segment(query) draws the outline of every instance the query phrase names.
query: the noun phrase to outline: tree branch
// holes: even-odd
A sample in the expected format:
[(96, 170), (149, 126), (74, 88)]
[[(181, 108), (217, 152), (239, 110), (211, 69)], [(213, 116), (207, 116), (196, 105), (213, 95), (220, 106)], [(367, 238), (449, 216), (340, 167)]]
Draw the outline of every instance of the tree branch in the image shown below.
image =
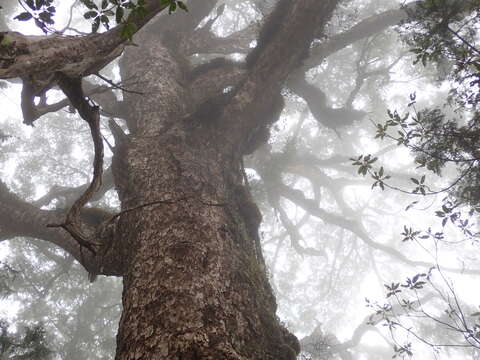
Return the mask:
[(338, 4), (338, 0), (319, 1), (315, 0), (300, 0), (293, 2), (289, 0), (281, 0), (277, 5), (277, 7), (267, 19), (260, 32), (257, 46), (247, 58), (248, 75), (242, 86), (238, 87), (232, 100), (224, 109), (224, 125), (230, 128), (229, 132), (231, 135), (229, 141), (233, 149), (237, 148), (255, 128), (269, 120), (262, 117), (271, 110), (274, 95), (279, 93), (287, 77), (300, 63), (305, 56), (315, 35), (330, 19), (334, 10)]
[(75, 202), (67, 214), (65, 222), (61, 224), (53, 224), (47, 225), (53, 227), (62, 227), (72, 235), (77, 240), (80, 245), (85, 247), (95, 254), (96, 252), (90, 235), (83, 233), (80, 226), (80, 212), (82, 208), (92, 197), (96, 191), (100, 188), (103, 169), (103, 158), (104, 154), (103, 143), (103, 139), (100, 130), (100, 117), (98, 105), (90, 105), (83, 92), (81, 78), (71, 78), (59, 73), (58, 83), (60, 87), (72, 104), (78, 111), (81, 117), (88, 123), (94, 145), (94, 151), (93, 178), (91, 183), (79, 198)]
[(326, 57), (338, 51), (359, 40), (369, 37), (382, 31), (392, 26), (400, 24), (400, 22), (407, 19), (409, 11), (414, 11), (424, 0), (418, 0), (410, 3), (401, 8), (386, 11), (369, 17), (361, 21), (348, 30), (339, 34), (330, 37), (327, 41), (320, 43), (313, 48), (310, 53), (310, 57), (305, 61), (300, 71), (303, 73), (308, 70), (319, 65)]
[[(88, 272), (95, 272), (107, 275), (120, 276), (125, 272), (121, 261), (122, 257), (120, 253), (122, 249), (118, 247), (113, 247), (108, 253), (96, 257), (92, 253), (83, 251), (81, 246), (68, 234), (57, 229), (47, 228), (45, 224), (52, 223), (59, 223), (66, 213), (58, 210), (43, 210), (21, 199), (10, 191), (4, 183), (0, 180), (0, 202), (2, 205), (0, 208), (0, 235), (9, 235), (9, 238), (15, 237), (22, 237), (40, 239), (55, 244), (74, 257)], [(111, 240), (105, 237), (103, 238), (99, 235), (107, 235), (97, 233), (96, 242), (103, 244)], [(3, 241), (9, 239), (2, 237)]]

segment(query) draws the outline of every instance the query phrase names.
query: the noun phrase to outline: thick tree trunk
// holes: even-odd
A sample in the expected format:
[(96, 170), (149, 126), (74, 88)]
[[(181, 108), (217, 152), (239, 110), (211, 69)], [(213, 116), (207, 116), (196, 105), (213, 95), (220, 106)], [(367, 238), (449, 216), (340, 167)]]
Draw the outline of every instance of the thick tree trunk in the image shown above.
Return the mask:
[(123, 239), (128, 249), (128, 272), (124, 278), (123, 311), (118, 338), (117, 359), (137, 359), (140, 353), (144, 359), (294, 359), (296, 353), (285, 342), (284, 334), (275, 316), (276, 306), (251, 224), (243, 213), (249, 201), (243, 188), (231, 181), (240, 175), (232, 164), (208, 144), (189, 143), (170, 134), (165, 137), (133, 140), (130, 145), (127, 158), (132, 160), (131, 178), (133, 186), (123, 194), (127, 208), (137, 208), (127, 213), (120, 225)]
[(124, 277), (123, 310), (117, 340), (117, 359), (294, 359), (299, 350), (297, 340), (277, 321), (275, 299), (268, 281), (258, 238), (258, 226), (262, 218), (247, 189), (242, 185), (241, 153), (232, 153), (231, 146), (225, 146), (225, 130), (205, 119), (190, 116), (190, 98), (180, 61), (158, 42), (150, 47), (127, 54), (122, 64), (124, 78), (135, 78), (144, 92), (143, 96), (124, 94), (128, 109), (127, 122), (132, 133), (124, 138), (117, 136), (114, 160), (112, 167), (123, 210), (118, 223), (118, 239), (123, 245), (126, 270)]

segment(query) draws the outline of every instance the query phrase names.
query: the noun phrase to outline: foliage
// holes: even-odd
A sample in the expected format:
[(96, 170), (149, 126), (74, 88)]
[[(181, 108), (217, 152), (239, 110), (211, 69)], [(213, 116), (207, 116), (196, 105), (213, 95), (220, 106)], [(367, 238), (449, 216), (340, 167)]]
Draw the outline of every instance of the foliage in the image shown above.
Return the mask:
[[(447, 242), (444, 229), (448, 221), (457, 227), (465, 238), (477, 243), (479, 234), (469, 220), (478, 218), (480, 199), (480, 154), (477, 149), (480, 138), (480, 53), (476, 46), (480, 6), (480, 1), (428, 0), (419, 4), (416, 12), (410, 12), (408, 21), (399, 30), (404, 40), (410, 47), (415, 56), (414, 64), (420, 63), (425, 67), (435, 64), (439, 80), (449, 80), (451, 88), (445, 108), (433, 107), (417, 110), (415, 93), (410, 95), (409, 110), (404, 115), (388, 110), (388, 120), (383, 124), (377, 123), (375, 138), (392, 140), (399, 146), (403, 146), (410, 150), (415, 157), (417, 168), (423, 168), (441, 177), (447, 165), (453, 165), (459, 174), (449, 185), (434, 191), (426, 182), (426, 175), (409, 178), (416, 187), (412, 190), (405, 190), (385, 182), (392, 177), (384, 174), (384, 167), (375, 172), (373, 164), (377, 159), (363, 156), (351, 159), (361, 175), (370, 175), (374, 181), (372, 187), (378, 186), (383, 190), (387, 188), (407, 193), (425, 196), (446, 193), (439, 210), (435, 211), (436, 216), (441, 219), (442, 230), (434, 231), (430, 228), (423, 231), (404, 226), (402, 242), (413, 241), (423, 248), (426, 240), (431, 240), (437, 248), (439, 242)], [(372, 303), (367, 299), (367, 306), (375, 310), (370, 323), (375, 324), (380, 316), (389, 331), (394, 342), (394, 357), (413, 356), (412, 341), (401, 342), (396, 339), (399, 330), (430, 346), (436, 351), (441, 347), (465, 347), (480, 348), (480, 326), (477, 311), (469, 316), (464, 313), (465, 305), (459, 300), (452, 284), (445, 276), (438, 262), (436, 267), (432, 267), (428, 273), (419, 273), (402, 283), (396, 282), (385, 284), (387, 298), (395, 300), (384, 304)], [(426, 320), (463, 337), (463, 341), (452, 335), (446, 343), (439, 343), (418, 332), (420, 320)], [(443, 315), (434, 315), (425, 305), (431, 296), (425, 288), (428, 284), (435, 297), (445, 308)], [(437, 270), (444, 285), (444, 291), (432, 281), (432, 270)], [(449, 116), (445, 111), (447, 105), (455, 109)], [(419, 202), (414, 201), (406, 209), (407, 211)], [(407, 322), (414, 318), (413, 326)], [(420, 294), (428, 294), (422, 299)]]
[(49, 25), (53, 25), (54, 23), (53, 16), (55, 15), (56, 9), (53, 4), (53, 0), (18, 0), (24, 11), (13, 18), (20, 21), (27, 21), (31, 19), (34, 19), (36, 26), (40, 28), (44, 33), (47, 33), (49, 29)]
[[(451, 85), (449, 105), (456, 107), (455, 116), (447, 116), (444, 109), (438, 107), (416, 110), (416, 93), (411, 93), (408, 107), (411, 111), (401, 115), (396, 111), (388, 111), (388, 119), (384, 124), (376, 123), (376, 138), (383, 139), (387, 138), (410, 149), (415, 156), (415, 160), (419, 168), (424, 168), (440, 176), (442, 169), (451, 164), (456, 166), (460, 175), (446, 188), (434, 191), (425, 184), (425, 178), (411, 180), (418, 186), (412, 192), (424, 195), (446, 192), (459, 204), (465, 204), (475, 207), (480, 201), (480, 154), (477, 149), (480, 138), (480, 114), (477, 108), (480, 103), (480, 52), (475, 46), (477, 25), (480, 20), (480, 2), (476, 0), (467, 1), (429, 0), (417, 5), (415, 12), (410, 11), (408, 20), (399, 30), (404, 40), (411, 48), (416, 57), (414, 64), (420, 62), (425, 66), (432, 64), (436, 65), (439, 77), (449, 80)], [(388, 177), (383, 175), (384, 171), (382, 167), (378, 173), (372, 172), (372, 176), (375, 181), (373, 186), (379, 185), (384, 190)], [(360, 163), (358, 159), (353, 159), (355, 165), (359, 165), (359, 174), (365, 175), (371, 168), (371, 162), (367, 164)]]
[[(400, 337), (407, 338), (412, 337), (424, 343), (436, 351), (440, 348), (459, 347), (471, 347), (480, 350), (480, 312), (465, 313), (466, 305), (461, 303), (450, 280), (446, 278), (441, 268), (437, 264), (436, 268), (432, 267), (427, 273), (418, 273), (412, 277), (408, 277), (403, 283), (397, 283), (385, 284), (387, 303), (380, 304), (366, 299), (366, 306), (374, 311), (369, 320), (369, 324), (374, 325), (381, 323), (388, 329), (394, 342), (394, 358), (406, 355), (413, 356), (413, 347), (411, 341), (401, 342)], [(437, 343), (433, 338), (433, 334), (422, 334), (418, 332), (419, 324), (423, 321), (434, 324), (451, 334), (445, 339), (445, 343)], [(443, 283), (444, 290), (433, 279), (433, 273), (437, 273), (441, 283)], [(413, 320), (414, 325), (408, 325), (408, 320)], [(434, 330), (441, 334), (443, 330)]]
[[(137, 29), (135, 24), (128, 19), (135, 17), (142, 18), (147, 15), (146, 0), (139, 0), (135, 1), (127, 0), (102, 0), (99, 7), (94, 0), (79, 0), (87, 9), (83, 16), (86, 20), (91, 20), (91, 29), (92, 33), (96, 33), (102, 25), (106, 30), (110, 30), (110, 18), (114, 18), (116, 24), (123, 24), (122, 36), (130, 41)], [(36, 25), (45, 33), (55, 32), (50, 26), (54, 24), (54, 17), (56, 10), (52, 0), (18, 0), (25, 11), (15, 16), (14, 19), (21, 21), (27, 21), (33, 19)], [(169, 14), (175, 12), (177, 8), (187, 11), (187, 6), (182, 0), (159, 0), (162, 7), (168, 9)], [(125, 16), (128, 12), (128, 17)]]
[(410, 12), (407, 22), (400, 30), (404, 40), (411, 46), (411, 51), (416, 54), (415, 62), (420, 62), (425, 66), (430, 62), (437, 66), (440, 78), (444, 77), (454, 82), (457, 86), (452, 87), (451, 94), (460, 105), (468, 105), (475, 109), (479, 101), (480, 72), (479, 51), (475, 45), (476, 39), (476, 29), (480, 16), (480, 0), (464, 0), (460, 1), (444, 0), (428, 0), (418, 4), (415, 12)]

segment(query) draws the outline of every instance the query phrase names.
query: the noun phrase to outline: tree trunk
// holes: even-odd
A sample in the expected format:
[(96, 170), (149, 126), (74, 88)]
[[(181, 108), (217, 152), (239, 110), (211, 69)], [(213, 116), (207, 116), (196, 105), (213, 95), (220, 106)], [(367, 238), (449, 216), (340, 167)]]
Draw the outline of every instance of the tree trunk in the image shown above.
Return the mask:
[(122, 241), (126, 266), (124, 278), (123, 309), (117, 340), (117, 359), (294, 359), (299, 350), (296, 338), (280, 325), (276, 316), (276, 303), (268, 281), (259, 243), (258, 228), (262, 217), (244, 185), (240, 151), (236, 154), (225, 143), (222, 127), (196, 115), (189, 117), (190, 99), (180, 60), (158, 42), (147, 49), (136, 49), (125, 56), (122, 66), (122, 77), (135, 79), (145, 95), (124, 94), (128, 110), (127, 122), (133, 134), (117, 137), (112, 167), (123, 210), (119, 221), (116, 241)]
[[(123, 203), (129, 208), (141, 207), (127, 213), (121, 224), (122, 239), (127, 245), (128, 270), (124, 280), (123, 304), (124, 308), (119, 330), (117, 359), (137, 359), (136, 354), (143, 354), (142, 359), (267, 359), (294, 358), (295, 352), (289, 357), (281, 357), (286, 347), (275, 315), (276, 305), (266, 275), (262, 259), (247, 220), (242, 215), (245, 192), (237, 188), (231, 179), (239, 174), (227, 160), (217, 155), (209, 145), (189, 144), (174, 136), (168, 135), (164, 138), (139, 139), (132, 141), (127, 152), (132, 155), (131, 171), (132, 191), (126, 191)], [(163, 202), (147, 206), (141, 206), (158, 200)]]

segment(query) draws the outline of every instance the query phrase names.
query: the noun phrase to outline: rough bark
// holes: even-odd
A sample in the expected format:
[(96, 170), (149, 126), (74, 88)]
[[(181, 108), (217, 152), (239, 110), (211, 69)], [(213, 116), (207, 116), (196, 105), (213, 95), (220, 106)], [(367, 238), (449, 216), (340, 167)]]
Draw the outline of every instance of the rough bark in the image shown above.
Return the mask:
[[(145, 359), (293, 359), (295, 352), (286, 341), (275, 317), (276, 306), (261, 257), (247, 220), (242, 216), (243, 194), (240, 184), (232, 179), (232, 174), (240, 175), (238, 169), (232, 169), (230, 160), (220, 153), (214, 144), (201, 137), (193, 139), (182, 138), (172, 132), (152, 138), (140, 137), (131, 139), (122, 159), (123, 166), (128, 167), (131, 181), (122, 184), (122, 205), (138, 209), (129, 212), (121, 219), (119, 227), (126, 254), (128, 266), (124, 279), (123, 310), (118, 337), (117, 359), (134, 359), (139, 353)], [(159, 199), (172, 201), (143, 207), (142, 204)]]
[(242, 215), (242, 209), (250, 203), (256, 209), (243, 188), (239, 158), (221, 148), (220, 132), (216, 130), (214, 119), (191, 117), (190, 98), (180, 63), (167, 48), (158, 43), (125, 56), (123, 69), (125, 76), (134, 76), (141, 81), (145, 95), (141, 98), (132, 94), (125, 97), (127, 103), (133, 104), (128, 115), (130, 127), (134, 134), (117, 143), (113, 169), (123, 209), (132, 209), (120, 216), (118, 232), (125, 251), (127, 270), (124, 279), (123, 310), (118, 337), (117, 359), (133, 359), (139, 356), (149, 359), (294, 359), (296, 351), (285, 340), (284, 333), (275, 316), (276, 304), (267, 279), (262, 257), (255, 238), (260, 218), (251, 221)]
[[(102, 34), (93, 34), (86, 36), (65, 36), (57, 34), (46, 36), (26, 36), (17, 32), (0, 32), (0, 78), (5, 79), (20, 77), (36, 77), (46, 81), (56, 72), (60, 72), (64, 75), (74, 77), (85, 76), (98, 71), (121, 54), (126, 39), (121, 35), (123, 23)], [(156, 0), (147, 0), (145, 6), (146, 16), (139, 16), (133, 13), (128, 17), (128, 21), (136, 25), (139, 30), (167, 6)]]

